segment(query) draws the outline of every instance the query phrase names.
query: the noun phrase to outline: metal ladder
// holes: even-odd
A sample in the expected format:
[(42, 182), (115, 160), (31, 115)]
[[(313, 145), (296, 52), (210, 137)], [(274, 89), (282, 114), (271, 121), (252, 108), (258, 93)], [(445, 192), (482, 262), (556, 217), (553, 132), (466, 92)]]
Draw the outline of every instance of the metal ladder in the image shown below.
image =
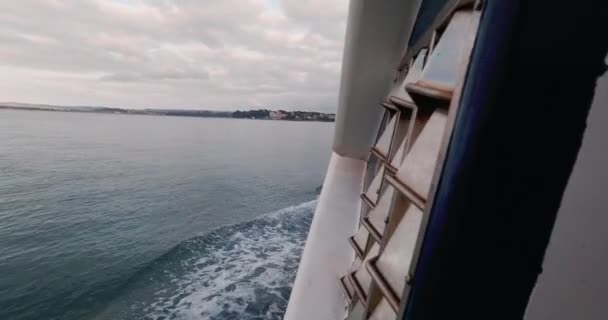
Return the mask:
[(442, 168), (445, 153), (449, 144), (453, 122), (458, 107), (460, 91), (465, 75), (471, 49), (473, 45), (481, 12), (477, 4), (472, 5), (469, 0), (456, 5), (441, 21), (435, 23), (430, 36), (422, 39), (423, 44), (417, 44), (412, 48), (422, 48), (414, 52), (406, 51), (407, 62), (401, 66), (393, 87), (382, 105), (385, 109), (385, 115), (375, 144), (370, 150), (361, 199), (360, 224), (357, 233), (348, 239), (355, 253), (355, 257), (351, 267), (339, 280), (346, 301), (347, 319), (394, 319), (403, 315), (411, 285), (415, 278), (415, 268), (433, 200), (436, 184)]

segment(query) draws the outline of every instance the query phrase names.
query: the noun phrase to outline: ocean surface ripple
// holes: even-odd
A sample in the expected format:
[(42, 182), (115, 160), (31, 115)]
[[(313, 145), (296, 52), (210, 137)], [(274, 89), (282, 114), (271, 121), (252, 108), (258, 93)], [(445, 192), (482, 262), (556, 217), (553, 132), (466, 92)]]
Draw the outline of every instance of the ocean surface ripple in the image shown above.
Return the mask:
[(21, 111), (0, 111), (0, 320), (243, 319), (280, 319), (284, 311), (315, 205), (316, 189), (322, 182), (330, 155), (333, 124), (276, 121)]
[(315, 200), (267, 214), (248, 222), (221, 227), (209, 233), (182, 242), (138, 272), (125, 286), (115, 300), (97, 319), (124, 319), (141, 318), (154, 320), (175, 319), (282, 319), (289, 297), (300, 257), (316, 204)]

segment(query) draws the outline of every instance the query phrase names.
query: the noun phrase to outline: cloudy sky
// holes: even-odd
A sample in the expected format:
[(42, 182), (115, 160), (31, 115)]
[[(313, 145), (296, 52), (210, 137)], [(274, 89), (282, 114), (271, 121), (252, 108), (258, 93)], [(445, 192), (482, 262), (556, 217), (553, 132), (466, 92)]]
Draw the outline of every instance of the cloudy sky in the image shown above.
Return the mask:
[(70, 105), (97, 105), (140, 108), (152, 107), (175, 108), (232, 109), (247, 107), (260, 107), (317, 110), (332, 110), (336, 107), (348, 0), (49, 0), (0, 1), (0, 101), (8, 101)]

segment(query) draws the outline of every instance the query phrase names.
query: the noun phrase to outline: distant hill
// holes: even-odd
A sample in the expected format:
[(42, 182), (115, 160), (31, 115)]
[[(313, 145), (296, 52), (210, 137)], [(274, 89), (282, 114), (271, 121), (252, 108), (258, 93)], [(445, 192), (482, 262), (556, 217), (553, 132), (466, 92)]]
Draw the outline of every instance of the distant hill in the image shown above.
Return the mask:
[(220, 118), (230, 118), (249, 119), (272, 120), (305, 121), (312, 121), (331, 122), (335, 121), (335, 113), (328, 113), (304, 111), (293, 111), (261, 109), (256, 110), (234, 111), (197, 110), (155, 109), (136, 109), (118, 108), (98, 106), (64, 106), (40, 104), (32, 104), (12, 102), (0, 102), (0, 109), (6, 109), (40, 111), (73, 112), (98, 113), (133, 114), (145, 115), (168, 116), (203, 117)]

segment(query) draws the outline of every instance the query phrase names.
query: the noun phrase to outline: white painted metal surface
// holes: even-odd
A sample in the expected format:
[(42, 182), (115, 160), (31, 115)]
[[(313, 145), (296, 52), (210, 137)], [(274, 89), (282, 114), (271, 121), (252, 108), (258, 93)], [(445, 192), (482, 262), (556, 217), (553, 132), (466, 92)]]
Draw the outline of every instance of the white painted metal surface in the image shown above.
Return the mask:
[(398, 168), (401, 164), (406, 151), (407, 144), (409, 139), (403, 139), (400, 144), (391, 161), (391, 166)]
[(369, 319), (376, 320), (378, 320), (395, 319), (396, 315), (396, 314), (390, 306), (386, 299), (382, 298), (376, 307), (375, 307), (370, 316)]
[(349, 13), (342, 68), (342, 74), (335, 128), (334, 145), (333, 150), (341, 155), (359, 159), (366, 159), (368, 152), (378, 128), (381, 117), (381, 108), (377, 107), (387, 94), (395, 75), (395, 69), (398, 65), (403, 54), (420, 5), (421, 0), (384, 0), (380, 1), (350, 0)]
[(374, 147), (380, 154), (386, 158), (388, 158), (389, 154), (389, 150), (391, 145), (392, 139), (397, 122), (397, 115), (392, 115), (389, 121), (380, 137)]
[(390, 97), (394, 97), (410, 103), (414, 103), (412, 99), (405, 89), (405, 85), (409, 83), (413, 83), (419, 80), (422, 73), (422, 71), (427, 54), (428, 50), (423, 48), (414, 61), (412, 65), (407, 73), (402, 80), (396, 82), (394, 86), (391, 90), (389, 94)]
[(384, 276), (386, 281), (393, 291), (398, 295), (403, 291), (406, 281), (407, 273), (410, 268), (412, 258), (422, 219), (422, 211), (418, 208), (411, 204), (399, 222), (397, 227), (389, 238), (385, 248), (376, 263), (377, 268)]
[(363, 291), (366, 296), (369, 294), (372, 282), (371, 276), (370, 275), (366, 268), (366, 264), (367, 264), (369, 260), (377, 256), (380, 248), (378, 243), (374, 242), (373, 243), (365, 259), (355, 273), (354, 278), (358, 283), (363, 290)]
[(402, 181), (411, 188), (419, 195), (426, 199), (427, 195), (429, 191), (439, 153), (443, 139), (443, 133), (445, 129), (448, 116), (447, 110), (439, 109), (434, 112), (404, 160), (396, 175), (397, 178)]
[(332, 157), (302, 257), (285, 316), (289, 320), (307, 319), (328, 320), (343, 319), (345, 315), (344, 300), (338, 282), (338, 275), (348, 269), (354, 254), (346, 240), (355, 233), (359, 222), (361, 184), (369, 148), (372, 144), (381, 120), (382, 109), (377, 106), (389, 89), (394, 76), (394, 71), (405, 49), (421, 0), (391, 0), (377, 1), (351, 0), (350, 5), (343, 60), (341, 84), (340, 89)]
[[(437, 89), (453, 91), (460, 74), (461, 63), (464, 59), (464, 55), (469, 55), (469, 49), (466, 39), (471, 30), (476, 30), (477, 23), (480, 13), (476, 11), (470, 11), (457, 11), (451, 19), (449, 24), (437, 46), (431, 54), (428, 61), (428, 65), (421, 74), (421, 81)], [(474, 28), (470, 25), (474, 23)]]
[[(377, 253), (369, 251), (362, 254), (357, 249), (357, 254), (365, 256), (364, 268), (357, 270), (355, 284), (360, 284), (362, 288), (355, 291), (356, 296), (366, 301), (365, 305), (372, 319), (394, 319), (398, 310), (402, 310), (407, 294), (406, 282), (413, 272), (413, 262), (420, 244), (425, 217), (422, 210), (429, 210), (427, 200), (432, 204), (431, 184), (438, 170), (441, 166), (441, 150), (446, 147), (446, 127), (451, 127), (448, 113), (458, 109), (450, 104), (451, 98), (460, 94), (453, 91), (457, 84), (452, 73), (463, 66), (459, 63), (466, 56), (458, 49), (454, 52), (444, 48), (435, 54), (436, 67), (430, 62), (423, 66), (423, 52), (416, 60), (420, 63), (413, 63), (411, 80), (417, 83), (400, 83), (396, 90), (391, 91), (384, 105), (391, 114), (395, 112), (378, 142), (371, 151), (370, 159), (374, 159), (375, 154), (386, 154), (384, 147), (388, 138), (388, 133), (392, 131), (392, 120), (399, 116), (400, 124), (392, 136), (393, 141), (389, 144), (389, 156), (378, 157), (387, 168), (379, 200), (369, 214), (362, 219), (362, 228), (367, 228), (374, 241), (380, 243), (381, 250)], [(478, 14), (469, 9), (463, 12), (457, 12), (443, 37), (448, 39), (439, 38), (439, 44), (455, 42), (452, 38), (460, 38), (459, 47), (470, 49), (469, 43), (464, 41), (468, 27), (474, 25)], [(450, 93), (436, 92), (448, 84), (452, 85)], [(427, 80), (427, 84), (437, 86), (433, 89), (421, 86), (421, 80)], [(416, 96), (409, 96), (404, 90), (417, 89)], [(365, 174), (368, 180), (376, 171), (372, 171)], [(410, 118), (414, 116), (414, 126), (410, 126)], [(447, 83), (439, 76), (451, 79)], [(434, 68), (434, 72), (427, 73), (428, 68)], [(425, 74), (434, 76), (422, 79)], [(405, 144), (401, 143), (403, 139), (409, 139)], [(391, 168), (390, 164), (399, 164)], [(396, 155), (396, 160), (391, 157)]]
[(381, 195), (377, 205), (369, 214), (368, 218), (370, 223), (378, 232), (381, 236), (384, 232), (386, 221), (391, 205), (395, 190), (392, 186), (388, 186), (386, 190)]
[(409, 149), (409, 143), (410, 139), (408, 139), (411, 135), (413, 129), (413, 125), (414, 121), (412, 121), (416, 114), (416, 109), (413, 105), (411, 108), (401, 108), (399, 114), (399, 118), (393, 139), (391, 148), (390, 161), (390, 165), (394, 168), (398, 168), (402, 161), (406, 150)]
[(354, 307), (353, 310), (348, 317), (347, 320), (359, 320), (364, 319), (365, 314), (366, 312), (365, 307), (360, 303), (362, 302), (358, 302)]
[[(370, 235), (366, 228), (360, 228), (357, 232), (354, 237), (354, 241), (363, 252), (367, 249), (366, 248), (368, 241)], [(354, 266), (357, 263), (353, 263)]]
[(365, 194), (374, 204), (377, 202), (381, 185), (385, 171), (385, 169), (383, 165), (372, 181)]
[(331, 158), (327, 173), (303, 254), (301, 260), (285, 316), (287, 320), (310, 319), (328, 320), (343, 319), (345, 315), (343, 295), (338, 283), (338, 275), (349, 268), (353, 260), (353, 251), (346, 239), (355, 233), (358, 223), (358, 216), (360, 201), (359, 197), (361, 188), (362, 176), (365, 165), (365, 161), (340, 156), (334, 153)]

